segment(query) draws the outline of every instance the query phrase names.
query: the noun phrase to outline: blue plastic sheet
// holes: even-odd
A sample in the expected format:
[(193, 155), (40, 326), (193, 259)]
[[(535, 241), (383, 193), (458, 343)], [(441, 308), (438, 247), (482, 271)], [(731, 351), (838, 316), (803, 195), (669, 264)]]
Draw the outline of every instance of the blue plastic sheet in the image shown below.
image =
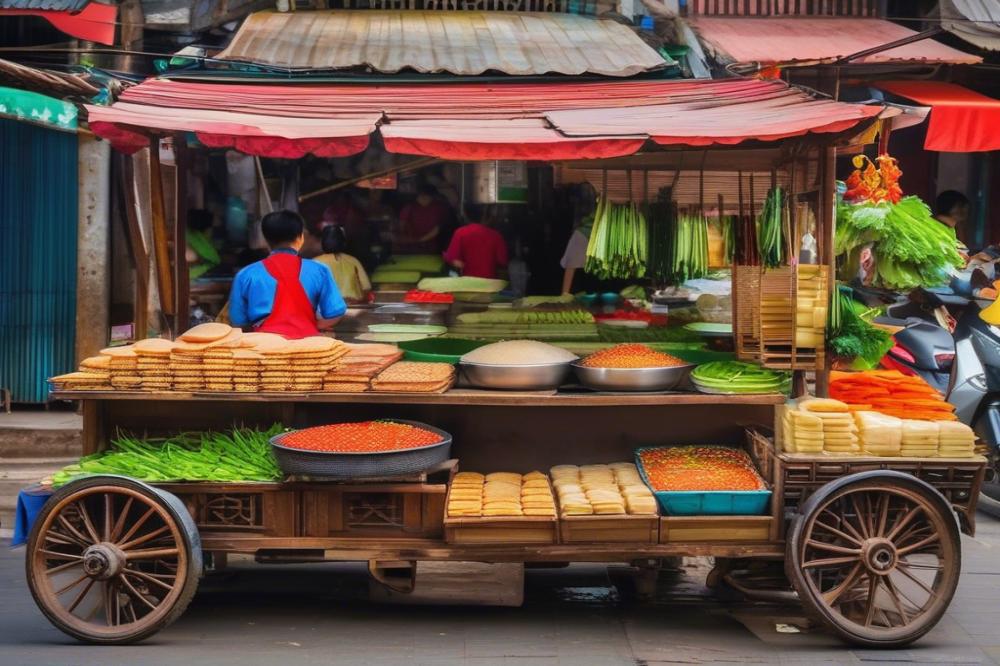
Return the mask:
[(20, 491), (17, 499), (14, 530), (11, 547), (19, 546), (26, 543), (33, 524), (46, 501), (53, 495), (52, 490), (37, 485), (33, 485)]

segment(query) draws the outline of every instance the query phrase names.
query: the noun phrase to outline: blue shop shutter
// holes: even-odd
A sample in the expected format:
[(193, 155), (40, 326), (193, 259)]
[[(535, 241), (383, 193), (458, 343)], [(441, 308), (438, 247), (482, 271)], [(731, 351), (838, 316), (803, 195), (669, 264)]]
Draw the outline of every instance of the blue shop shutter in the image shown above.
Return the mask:
[(13, 402), (41, 403), (47, 400), (47, 378), (73, 370), (75, 365), (76, 272), (77, 242), (77, 135), (73, 133), (53, 130), (14, 120), (0, 119), (0, 387), (11, 390)]

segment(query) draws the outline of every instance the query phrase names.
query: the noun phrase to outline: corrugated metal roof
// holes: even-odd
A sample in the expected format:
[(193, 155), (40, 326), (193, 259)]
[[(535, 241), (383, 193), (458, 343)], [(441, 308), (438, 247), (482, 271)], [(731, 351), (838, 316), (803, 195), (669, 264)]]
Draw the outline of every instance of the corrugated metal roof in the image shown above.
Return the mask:
[(268, 11), (251, 14), (219, 58), (296, 69), (334, 70), (365, 67), (386, 74), (408, 69), (423, 73), (445, 72), (460, 75), (477, 75), (492, 71), (515, 75), (541, 75), (545, 74), (629, 76), (666, 66), (667, 62), (628, 27), (614, 21), (576, 15), (553, 13), (442, 11), (333, 10), (283, 13)]
[[(330, 155), (363, 151), (368, 135), (378, 126), (388, 151), (455, 159), (533, 159), (586, 159), (634, 154), (649, 139), (661, 144), (691, 145), (732, 144), (754, 139), (769, 140), (815, 132), (840, 132), (880, 113), (883, 107), (818, 100), (802, 90), (780, 82), (743, 79), (524, 84), (350, 85), (266, 85), (199, 83), (155, 79), (128, 89), (112, 107), (88, 106), (90, 127), (122, 149), (136, 149), (149, 141), (133, 127), (193, 132), (211, 146), (232, 146), (254, 154), (280, 157), (307, 152)], [(256, 140), (238, 142), (232, 137), (248, 137)]]
[(1000, 3), (995, 0), (940, 0), (939, 7), (943, 28), (970, 43), (987, 50), (1000, 50)]
[[(886, 20), (867, 18), (817, 17), (770, 17), (764, 18), (699, 17), (687, 19), (703, 43), (716, 59), (724, 62), (755, 63), (831, 62), (856, 53), (917, 34), (912, 30)], [(899, 63), (912, 62), (971, 64), (980, 62), (982, 58), (958, 50), (931, 39), (927, 39), (853, 60), (853, 64)]]
[(80, 10), (88, 4), (90, 0), (0, 0), (0, 9), (40, 10), (49, 11), (69, 11), (74, 12)]

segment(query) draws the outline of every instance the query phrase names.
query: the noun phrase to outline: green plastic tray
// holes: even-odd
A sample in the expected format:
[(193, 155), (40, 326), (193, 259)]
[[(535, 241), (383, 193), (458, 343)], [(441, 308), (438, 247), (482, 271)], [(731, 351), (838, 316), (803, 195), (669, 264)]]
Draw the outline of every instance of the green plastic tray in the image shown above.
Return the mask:
[(397, 346), (404, 351), (405, 360), (421, 362), (438, 362), (458, 364), (463, 355), (490, 342), (455, 338), (425, 338), (425, 339), (401, 342)]

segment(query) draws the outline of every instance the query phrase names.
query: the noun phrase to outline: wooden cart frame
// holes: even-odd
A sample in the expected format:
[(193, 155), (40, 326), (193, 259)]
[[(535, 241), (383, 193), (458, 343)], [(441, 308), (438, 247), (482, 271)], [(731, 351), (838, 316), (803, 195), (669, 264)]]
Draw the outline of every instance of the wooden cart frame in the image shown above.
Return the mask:
[(410, 590), (418, 561), (541, 562), (649, 562), (672, 556), (713, 556), (721, 563), (750, 559), (784, 560), (788, 578), (808, 611), (850, 642), (873, 646), (904, 645), (926, 633), (942, 616), (956, 587), (960, 565), (959, 526), (971, 534), (984, 459), (829, 458), (779, 453), (767, 434), (782, 396), (528, 394), (457, 390), (443, 395), (257, 394), (64, 393), (57, 397), (84, 401), (85, 453), (93, 453), (119, 428), (155, 434), (176, 431), (180, 414), (185, 429), (225, 427), (234, 423), (265, 427), (278, 420), (297, 428), (324, 422), (395, 416), (436, 423), (456, 436), (454, 454), (467, 469), (529, 471), (569, 460), (582, 463), (632, 459), (632, 450), (648, 443), (726, 442), (747, 447), (774, 493), (767, 516), (661, 517), (652, 524), (539, 520), (447, 521), (444, 500), (456, 460), (420, 477), (347, 483), (292, 480), (280, 483), (170, 483), (149, 485), (121, 477), (92, 477), (66, 485), (46, 504), (31, 533), (27, 566), (29, 585), (41, 609), (61, 630), (94, 643), (132, 642), (151, 635), (179, 616), (194, 593), (204, 559), (218, 566), (234, 553), (255, 555), (259, 561), (366, 561), (372, 576), (399, 591)]

